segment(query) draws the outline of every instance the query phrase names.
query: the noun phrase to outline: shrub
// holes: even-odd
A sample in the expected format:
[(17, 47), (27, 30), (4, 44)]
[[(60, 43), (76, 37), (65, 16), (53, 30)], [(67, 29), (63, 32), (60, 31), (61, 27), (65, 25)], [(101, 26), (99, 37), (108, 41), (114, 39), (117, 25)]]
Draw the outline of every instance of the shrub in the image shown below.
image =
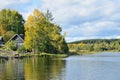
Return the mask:
[(17, 50), (17, 47), (15, 41), (11, 41), (7, 43), (6, 46), (7, 49), (15, 51)]
[(26, 51), (24, 45), (22, 45), (17, 49), (18, 53), (24, 53)]

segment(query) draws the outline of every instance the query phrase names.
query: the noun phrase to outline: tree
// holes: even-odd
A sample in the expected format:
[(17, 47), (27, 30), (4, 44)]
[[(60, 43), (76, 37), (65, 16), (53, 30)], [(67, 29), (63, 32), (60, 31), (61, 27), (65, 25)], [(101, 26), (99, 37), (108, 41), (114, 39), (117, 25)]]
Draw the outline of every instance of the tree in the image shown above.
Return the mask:
[(8, 31), (12, 31), (18, 34), (24, 34), (24, 22), (25, 22), (21, 14), (20, 14), (15, 10), (11, 11), (13, 10), (7, 9), (2, 9), (0, 12), (0, 35), (4, 36), (4, 34)]
[(37, 51), (41, 49), (41, 51), (43, 51), (45, 39), (44, 39), (46, 35), (45, 36), (44, 27), (43, 28), (44, 24), (45, 20), (44, 21), (45, 18), (43, 14), (36, 9), (35, 9), (32, 15), (29, 16), (25, 24), (25, 31), (26, 29), (25, 36), (25, 48), (29, 50), (30, 49), (32, 49), (37, 50)]
[(51, 12), (48, 10), (47, 11), (45, 14), (46, 20), (51, 21), (54, 19)]
[(25, 43), (25, 48), (29, 50), (34, 50), (36, 52), (42, 52), (55, 53), (59, 53), (68, 52), (68, 48), (66, 43), (63, 37), (60, 33), (61, 32), (61, 28), (57, 25), (52, 23), (50, 17), (48, 17), (49, 13), (48, 15), (44, 15), (43, 13), (36, 9), (35, 9), (33, 13), (33, 14), (30, 15), (27, 20), (25, 24), (25, 38), (24, 45)]
[(14, 35), (15, 35), (15, 32), (11, 31), (8, 31), (4, 34), (3, 39), (5, 43)]

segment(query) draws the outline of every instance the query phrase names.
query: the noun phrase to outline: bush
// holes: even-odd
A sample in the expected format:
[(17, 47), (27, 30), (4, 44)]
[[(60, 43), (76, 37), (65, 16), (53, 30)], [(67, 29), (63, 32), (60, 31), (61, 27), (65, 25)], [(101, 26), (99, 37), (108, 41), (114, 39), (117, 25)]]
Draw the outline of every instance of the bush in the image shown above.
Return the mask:
[(18, 53), (24, 53), (26, 51), (24, 45), (22, 45), (17, 49)]
[(11, 41), (7, 43), (6, 46), (7, 49), (15, 51), (17, 50), (17, 47), (15, 41)]

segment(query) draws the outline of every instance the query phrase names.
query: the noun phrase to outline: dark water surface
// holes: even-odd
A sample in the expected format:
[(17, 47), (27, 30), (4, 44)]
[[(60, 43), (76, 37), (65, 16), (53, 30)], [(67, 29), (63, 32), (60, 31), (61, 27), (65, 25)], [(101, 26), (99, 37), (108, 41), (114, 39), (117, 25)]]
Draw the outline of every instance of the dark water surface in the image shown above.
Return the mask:
[(34, 58), (16, 59), (6, 61), (0, 60), (0, 80), (120, 80), (120, 53), (113, 53), (105, 52), (107, 53), (102, 53), (90, 55), (77, 56), (73, 56), (63, 59), (59, 59), (41, 58)]

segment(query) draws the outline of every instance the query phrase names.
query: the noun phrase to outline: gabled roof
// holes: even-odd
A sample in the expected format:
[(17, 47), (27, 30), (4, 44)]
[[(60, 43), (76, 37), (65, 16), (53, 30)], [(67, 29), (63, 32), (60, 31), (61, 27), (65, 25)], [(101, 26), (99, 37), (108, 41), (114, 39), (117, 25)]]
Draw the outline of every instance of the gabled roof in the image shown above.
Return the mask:
[(10, 38), (6, 43), (10, 42), (12, 40), (17, 36), (24, 42), (24, 37), (17, 34), (14, 34), (16, 35), (12, 35), (14, 36)]

